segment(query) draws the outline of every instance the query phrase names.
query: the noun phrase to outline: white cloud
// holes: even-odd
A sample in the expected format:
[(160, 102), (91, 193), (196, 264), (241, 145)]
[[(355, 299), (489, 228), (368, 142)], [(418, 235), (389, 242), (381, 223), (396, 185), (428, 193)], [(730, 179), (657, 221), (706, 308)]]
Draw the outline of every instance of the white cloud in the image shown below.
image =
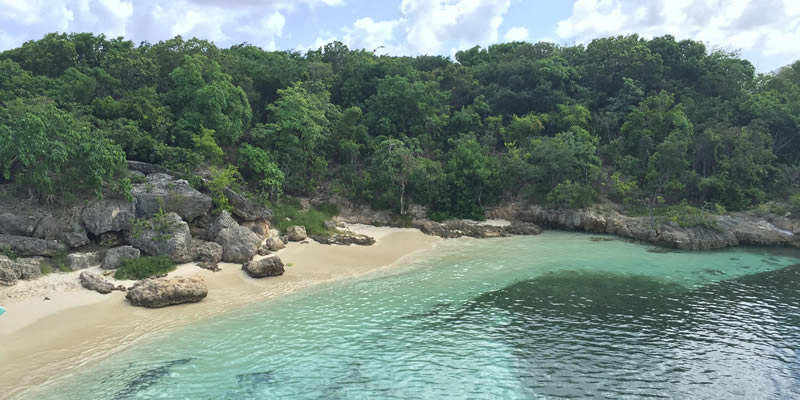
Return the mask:
[(504, 36), (505, 41), (509, 42), (516, 41), (527, 41), (529, 38), (529, 33), (527, 28), (521, 27), (512, 27)]
[(458, 48), (463, 48), (494, 43), (498, 41), (498, 28), (502, 23), (503, 17), (510, 7), (511, 0), (403, 0), (400, 7), (401, 12), (406, 20), (407, 47), (415, 53), (439, 53), (447, 43), (456, 42)]
[(353, 23), (352, 27), (343, 29), (349, 39), (347, 44), (354, 49), (364, 49), (371, 51), (379, 48), (396, 47), (393, 43), (396, 28), (400, 26), (404, 21), (400, 20), (393, 20), (376, 22), (368, 17), (357, 20)]
[(558, 23), (555, 33), (561, 38), (587, 42), (594, 38), (612, 35), (638, 33), (647, 37), (670, 34), (682, 39), (689, 38), (702, 41), (731, 50), (736, 49), (758, 53), (764, 56), (778, 56), (788, 62), (800, 57), (800, 1), (796, 0), (653, 0), (645, 2), (637, 0), (575, 0), (572, 15)]

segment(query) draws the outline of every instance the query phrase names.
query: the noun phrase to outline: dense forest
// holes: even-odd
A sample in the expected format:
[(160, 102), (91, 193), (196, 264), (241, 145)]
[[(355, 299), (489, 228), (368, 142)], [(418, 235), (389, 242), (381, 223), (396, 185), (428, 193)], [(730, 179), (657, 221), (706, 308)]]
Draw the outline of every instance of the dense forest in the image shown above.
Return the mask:
[[(255, 197), (271, 203), (286, 195), (338, 194), (355, 201), (405, 214), (410, 203), (425, 206), (430, 218), (464, 217), (481, 218), (485, 206), (518, 199), (560, 207), (581, 207), (608, 200), (634, 208), (678, 204), (743, 211), (767, 200), (785, 200), (799, 189), (800, 176), (800, 61), (770, 74), (757, 74), (752, 64), (733, 53), (709, 49), (703, 43), (666, 36), (646, 40), (635, 35), (597, 39), (586, 45), (564, 47), (549, 43), (514, 42), (457, 52), (455, 61), (443, 56), (394, 57), (349, 48), (338, 41), (306, 53), (264, 50), (246, 43), (222, 49), (207, 41), (177, 37), (153, 45), (80, 33), (52, 34), (0, 54), (0, 181), (39, 201), (66, 202), (80, 191), (129, 193), (132, 182), (126, 171), (125, 159), (158, 164), (182, 173), (196, 186), (204, 183), (213, 194), (237, 182)], [(218, 207), (226, 207), (224, 196), (214, 196)]]

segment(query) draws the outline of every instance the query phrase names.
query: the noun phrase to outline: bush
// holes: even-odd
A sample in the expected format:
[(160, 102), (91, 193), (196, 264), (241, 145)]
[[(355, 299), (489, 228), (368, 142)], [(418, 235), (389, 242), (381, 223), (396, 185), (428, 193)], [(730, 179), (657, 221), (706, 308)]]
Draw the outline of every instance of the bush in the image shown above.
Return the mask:
[(259, 148), (251, 146), (247, 144), (243, 144), (240, 149), (238, 164), (243, 176), (248, 179), (256, 182), (259, 189), (269, 197), (276, 197), (282, 194), (285, 177), (284, 174), (272, 160), (267, 152)]
[(794, 214), (800, 213), (800, 192), (799, 192), (790, 196), (789, 200), (790, 206), (790, 211)]
[(143, 257), (132, 259), (126, 259), (122, 261), (121, 267), (116, 270), (114, 277), (119, 280), (129, 279), (138, 280), (164, 275), (176, 269), (175, 265), (167, 256), (155, 256), (153, 257)]
[(703, 227), (715, 230), (719, 229), (715, 221), (712, 217), (716, 215), (723, 215), (728, 211), (722, 206), (715, 203), (706, 203), (702, 208), (694, 207), (688, 204), (687, 200), (684, 199), (680, 204), (667, 207), (666, 216), (669, 221), (674, 222), (683, 227)]
[(309, 235), (320, 235), (329, 236), (332, 232), (324, 228), (323, 224), (339, 213), (335, 205), (328, 204), (322, 205), (320, 207), (302, 211), (299, 203), (293, 202), (284, 202), (273, 207), (273, 220), (282, 234), (285, 234), (288, 228), (295, 225), (304, 226)]
[(559, 208), (584, 208), (590, 206), (596, 201), (597, 195), (596, 191), (587, 185), (581, 184), (567, 180), (557, 185), (547, 196), (547, 200), (550, 205)]

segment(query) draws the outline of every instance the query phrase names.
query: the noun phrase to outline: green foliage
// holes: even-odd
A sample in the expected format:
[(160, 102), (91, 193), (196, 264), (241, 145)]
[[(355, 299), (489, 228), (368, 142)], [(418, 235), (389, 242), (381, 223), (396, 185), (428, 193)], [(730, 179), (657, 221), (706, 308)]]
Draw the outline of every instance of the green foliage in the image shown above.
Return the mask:
[(176, 269), (175, 265), (167, 256), (156, 256), (152, 257), (143, 257), (128, 259), (123, 259), (119, 268), (115, 271), (114, 278), (118, 280), (141, 280), (153, 277), (163, 276)]
[(553, 188), (547, 195), (547, 201), (551, 206), (559, 208), (568, 208), (575, 209), (587, 207), (595, 203), (597, 199), (597, 195), (596, 191), (587, 185), (566, 180)]
[(215, 207), (214, 210), (214, 214), (218, 214), (224, 210), (230, 211), (232, 210), (232, 206), (224, 192), (225, 188), (235, 188), (241, 179), (241, 175), (236, 167), (232, 165), (228, 165), (224, 169), (216, 168), (212, 168), (211, 180), (207, 184), (207, 188), (209, 191)]
[(240, 148), (238, 164), (244, 178), (251, 182), (255, 182), (260, 190), (269, 198), (276, 198), (282, 194), (285, 177), (283, 173), (271, 159), (268, 153), (262, 149), (251, 146), (247, 144), (243, 144)]
[(703, 227), (714, 230), (720, 230), (713, 216), (717, 215), (724, 215), (727, 211), (724, 207), (718, 204), (707, 203), (700, 207), (693, 207), (684, 199), (679, 204), (667, 207), (666, 212), (666, 216), (667, 220), (676, 223), (682, 227)]
[(77, 120), (70, 114), (60, 110), (51, 102), (23, 101), (19, 99), (0, 109), (0, 167), (2, 167), (2, 177), (7, 180), (13, 176), (19, 182), (47, 197), (74, 192), (84, 189), (91, 189), (101, 198), (103, 186), (125, 170), (125, 155), (120, 147), (104, 137), (93, 134), (91, 127)]
[(800, 214), (800, 193), (795, 193), (789, 197), (790, 210), (791, 212), (796, 214)]
[(212, 193), (217, 211), (230, 207), (222, 191), (227, 185), (239, 185), (266, 201), (284, 193), (308, 196), (327, 189), (352, 201), (405, 212), (410, 203), (427, 206), (431, 217), (482, 217), (484, 207), (500, 200), (548, 203), (548, 197), (584, 204), (583, 195), (593, 190), (632, 209), (642, 205), (650, 215), (685, 198), (692, 204), (718, 203), (731, 210), (743, 210), (770, 199), (783, 199), (800, 187), (800, 61), (772, 73), (756, 75), (753, 65), (734, 53), (710, 49), (703, 43), (666, 36), (647, 39), (634, 35), (594, 39), (585, 45), (566, 46), (549, 43), (503, 43), (456, 52), (456, 62), (440, 56), (395, 57), (352, 49), (337, 41), (305, 53), (265, 50), (247, 43), (223, 49), (205, 40), (178, 37), (153, 44), (84, 33), (52, 34), (0, 54), (0, 183), (12, 183), (32, 198), (67, 201), (80, 191), (117, 192), (126, 197), (133, 181), (124, 180), (125, 159), (157, 164), (188, 176), (202, 175), (210, 165), (213, 177), (205, 189), (196, 178), (191, 184)]
[(17, 253), (12, 249), (10, 248), (4, 247), (0, 247), (0, 255), (5, 256), (12, 260), (16, 260), (18, 257)]
[(298, 202), (284, 201), (273, 206), (273, 221), (277, 229), (284, 235), (290, 226), (305, 226), (308, 235), (320, 235), (327, 236), (333, 233), (324, 228), (323, 224), (338, 214), (338, 210), (335, 205), (329, 204), (324, 204), (318, 207), (306, 210), (302, 210)]
[(153, 231), (157, 234), (153, 239), (160, 242), (169, 240), (175, 232), (176, 227), (167, 217), (166, 211), (162, 207), (154, 216), (149, 219), (136, 219), (131, 228), (131, 234), (135, 239), (141, 236), (145, 230)]

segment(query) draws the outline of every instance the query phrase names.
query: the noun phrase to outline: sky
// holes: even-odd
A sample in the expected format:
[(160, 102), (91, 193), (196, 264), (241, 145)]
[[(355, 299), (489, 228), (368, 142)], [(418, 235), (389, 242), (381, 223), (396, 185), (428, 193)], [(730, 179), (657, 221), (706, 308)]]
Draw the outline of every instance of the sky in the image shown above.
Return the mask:
[(705, 42), (709, 48), (741, 52), (742, 56), (752, 61), (760, 72), (769, 72), (800, 59), (800, 0), (0, 0), (0, 50), (17, 47), (26, 41), (40, 38), (50, 32), (91, 32), (112, 37), (123, 36), (137, 43), (144, 41), (155, 43), (178, 35), (208, 39), (223, 47), (246, 42), (270, 50), (309, 50), (337, 39), (355, 49), (377, 50), (380, 54), (404, 55), (435, 54), (453, 56), (457, 50), (509, 41), (550, 41), (561, 45), (586, 44), (594, 38), (634, 33), (647, 37), (671, 34), (679, 39), (693, 39)]

